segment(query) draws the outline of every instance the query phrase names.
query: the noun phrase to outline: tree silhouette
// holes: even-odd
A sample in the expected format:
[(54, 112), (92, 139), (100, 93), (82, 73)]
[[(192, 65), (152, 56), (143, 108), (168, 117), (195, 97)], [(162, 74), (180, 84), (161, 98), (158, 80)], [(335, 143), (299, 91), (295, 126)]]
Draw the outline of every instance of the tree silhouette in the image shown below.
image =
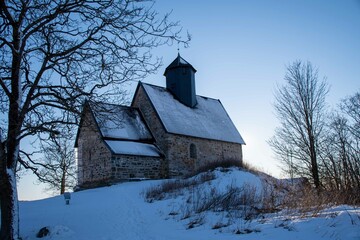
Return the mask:
[(189, 37), (181, 41), (179, 24), (169, 21), (169, 15), (161, 16), (153, 9), (153, 2), (138, 0), (65, 0), (17, 0), (0, 1), (0, 105), (2, 134), (0, 156), (0, 186), (1, 224), (0, 239), (19, 239), (19, 221), (15, 170), (19, 163), (29, 168), (34, 168), (32, 162), (21, 156), (20, 142), (28, 136), (52, 134), (57, 133), (60, 124), (76, 124), (81, 105), (85, 98), (101, 100), (110, 98), (123, 93), (122, 86), (125, 81), (141, 79), (158, 68), (161, 62), (152, 56), (150, 51), (155, 47), (175, 41), (187, 44)]
[(326, 115), (325, 110), (325, 98), (329, 90), (329, 88), (325, 80), (319, 81), (318, 70), (309, 62), (296, 61), (288, 66), (285, 78), (286, 84), (277, 88), (275, 95), (275, 103), (274, 105), (277, 116), (280, 122), (280, 127), (277, 128), (274, 137), (268, 142), (278, 157), (291, 169), (291, 173), (302, 176), (309, 176), (313, 181), (314, 185), (318, 188), (320, 187), (319, 169), (318, 164), (319, 151), (318, 146), (325, 124), (324, 119)]
[(37, 167), (35, 172), (38, 177), (39, 181), (48, 185), (47, 190), (51, 192), (57, 192), (58, 194), (62, 194), (66, 191), (75, 187), (76, 183), (76, 163), (74, 149), (74, 145), (72, 137), (71, 131), (67, 131), (68, 134), (51, 135), (49, 140), (41, 142), (41, 152), (43, 153), (43, 157), (38, 161), (33, 164)]

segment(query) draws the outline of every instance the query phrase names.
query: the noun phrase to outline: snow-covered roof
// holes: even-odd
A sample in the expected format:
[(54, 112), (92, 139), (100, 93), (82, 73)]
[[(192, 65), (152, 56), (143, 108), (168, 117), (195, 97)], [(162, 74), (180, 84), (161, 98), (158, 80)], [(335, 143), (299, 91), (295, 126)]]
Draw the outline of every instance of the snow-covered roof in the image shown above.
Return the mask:
[(152, 139), (152, 135), (143, 121), (138, 110), (138, 109), (133, 108), (125, 106), (103, 103), (91, 103), (91, 108), (102, 135), (102, 136), (106, 138), (110, 138), (132, 140), (141, 140)]
[(188, 107), (180, 102), (165, 88), (142, 83), (142, 84), (167, 132), (171, 133), (221, 141), (245, 144), (244, 141), (219, 100), (198, 96), (196, 96), (197, 101), (197, 105), (193, 108)]
[(159, 157), (161, 156), (160, 150), (153, 144), (154, 140), (148, 128), (142, 118), (138, 110), (138, 109), (130, 107), (105, 103), (97, 103), (91, 102), (90, 107), (103, 138), (105, 142), (114, 154), (120, 154), (146, 156)]
[(138, 142), (127, 141), (109, 140), (105, 140), (106, 144), (109, 146), (113, 153), (118, 154), (132, 155), (147, 156), (160, 157), (160, 153), (156, 146), (150, 144)]

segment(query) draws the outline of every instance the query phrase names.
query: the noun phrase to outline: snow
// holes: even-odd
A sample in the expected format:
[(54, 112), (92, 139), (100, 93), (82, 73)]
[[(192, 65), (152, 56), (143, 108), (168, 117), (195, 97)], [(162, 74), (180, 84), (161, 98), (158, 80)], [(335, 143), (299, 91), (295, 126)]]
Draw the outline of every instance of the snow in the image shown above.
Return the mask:
[(135, 140), (152, 139), (150, 132), (141, 118), (138, 110), (130, 107), (118, 105), (101, 103), (92, 103), (91, 108), (99, 127), (103, 137), (108, 138)]
[(105, 140), (106, 143), (115, 154), (123, 154), (132, 155), (149, 156), (160, 157), (160, 153), (158, 149), (153, 145), (144, 143), (128, 141), (107, 140)]
[(221, 141), (245, 144), (244, 141), (233, 123), (219, 100), (199, 96), (195, 96), (198, 104), (193, 108), (188, 107), (174, 98), (173, 95), (164, 88), (142, 83), (144, 88), (167, 131), (171, 133)]
[(249, 172), (243, 171), (236, 171), (222, 172), (216, 171), (215, 173), (216, 175), (216, 179), (212, 181), (214, 182), (212, 184), (217, 186), (218, 189), (222, 190), (226, 189), (226, 188), (229, 184), (230, 183), (237, 186), (242, 185), (250, 184), (256, 188), (257, 189), (261, 189), (262, 187), (262, 183), (261, 179), (257, 176)]
[[(49, 227), (50, 235), (42, 239), (63, 240), (80, 240), (84, 239), (115, 240), (127, 239), (136, 240), (208, 240), (223, 239), (227, 240), (244, 239), (255, 239), (259, 240), (272, 239), (282, 240), (295, 239), (334, 239), (351, 240), (360, 239), (360, 207), (339, 206), (323, 210), (318, 217), (307, 216), (297, 217), (283, 212), (265, 215), (263, 218), (250, 221), (235, 217), (231, 225), (220, 229), (211, 229), (215, 224), (226, 220), (227, 214), (223, 212), (207, 212), (200, 216), (205, 220), (202, 225), (187, 230), (187, 224), (195, 218), (181, 219), (180, 215), (170, 215), (170, 213), (180, 211), (179, 207), (184, 206), (189, 196), (183, 195), (149, 203), (144, 200), (144, 189), (161, 184), (162, 180), (157, 181), (129, 182), (107, 187), (72, 193), (70, 205), (66, 205), (63, 196), (55, 197), (43, 200), (24, 202), (20, 202), (20, 218), (21, 234), (24, 240), (35, 240), (37, 232), (44, 227)], [(216, 171), (217, 178), (209, 182), (204, 183), (200, 188), (206, 189), (218, 185), (221, 189), (230, 184), (242, 185), (246, 182), (256, 185), (260, 185), (261, 179), (253, 174), (236, 170), (226, 172)], [(257, 231), (251, 233), (238, 235), (234, 233), (236, 229), (248, 227)]]

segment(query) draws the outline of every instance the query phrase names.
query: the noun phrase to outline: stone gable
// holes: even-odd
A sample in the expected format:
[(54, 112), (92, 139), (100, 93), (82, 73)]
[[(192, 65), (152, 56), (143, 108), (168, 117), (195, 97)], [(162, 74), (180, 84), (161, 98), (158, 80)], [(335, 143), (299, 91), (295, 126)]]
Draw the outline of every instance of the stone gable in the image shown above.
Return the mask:
[(114, 182), (118, 182), (134, 178), (146, 178), (155, 179), (164, 178), (165, 173), (163, 169), (164, 161), (162, 157), (137, 156), (131, 155), (118, 155), (113, 153), (106, 144), (92, 115), (90, 109), (85, 107), (77, 138), (77, 143), (78, 177), (78, 186), (87, 188), (102, 185), (106, 185)]
[(109, 159), (111, 158), (111, 152), (105, 144), (99, 132), (94, 119), (89, 109), (85, 109), (81, 124), (80, 126), (77, 144), (78, 174), (78, 185), (86, 185), (93, 182), (102, 182), (110, 180), (111, 166)]
[[(140, 109), (151, 131), (154, 136), (159, 147), (163, 152), (165, 156), (167, 173), (168, 177), (179, 177), (188, 175), (193, 173), (198, 169), (212, 162), (216, 162), (230, 160), (235, 160), (242, 161), (242, 148), (241, 144), (205, 139), (181, 135), (175, 134), (167, 133), (156, 112), (141, 83), (135, 94), (132, 104), (132, 106)], [(190, 151), (191, 145), (195, 146), (196, 158), (191, 157)]]

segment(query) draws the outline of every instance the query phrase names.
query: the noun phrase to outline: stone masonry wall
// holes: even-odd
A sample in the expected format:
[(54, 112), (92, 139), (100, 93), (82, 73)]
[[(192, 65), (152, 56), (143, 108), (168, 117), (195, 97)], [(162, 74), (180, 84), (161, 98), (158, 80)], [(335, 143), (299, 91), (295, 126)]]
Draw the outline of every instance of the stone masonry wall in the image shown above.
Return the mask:
[(161, 168), (163, 159), (155, 157), (134, 156), (128, 155), (119, 155), (117, 156), (113, 156), (111, 160), (112, 162), (112, 180), (116, 182), (117, 181), (132, 178), (144, 178), (157, 179), (165, 177), (161, 175)]
[(88, 110), (84, 115), (82, 124), (78, 138), (78, 147), (77, 151), (78, 157), (78, 186), (89, 187), (111, 183), (129, 179), (130, 178), (147, 178), (156, 179), (163, 178), (164, 171), (161, 169), (164, 163), (163, 158), (157, 157), (138, 156), (126, 155), (113, 155), (106, 144), (104, 142), (100, 133), (99, 133), (93, 117)]
[(93, 182), (101, 182), (108, 181), (110, 177), (111, 169), (111, 152), (105, 144), (100, 134), (97, 129), (94, 119), (89, 110), (85, 111), (83, 121), (81, 126), (78, 138), (78, 184), (81, 185), (87, 184)]
[[(230, 160), (234, 160), (242, 162), (242, 148), (240, 144), (231, 143), (212, 140), (176, 135), (172, 135), (169, 139), (169, 144), (176, 147), (171, 148), (167, 156), (169, 160), (169, 176), (185, 176), (193, 173), (197, 171), (198, 169), (214, 162), (218, 162)], [(196, 152), (196, 157), (191, 157), (190, 151), (190, 147), (192, 144), (195, 146)]]
[(166, 158), (170, 146), (167, 142), (168, 135), (165, 130), (160, 121), (160, 120), (156, 114), (154, 109), (143, 88), (141, 86), (138, 90), (136, 95), (133, 100), (132, 107), (136, 107), (140, 109), (140, 111), (144, 118), (149, 128), (155, 139), (157, 145), (162, 152), (165, 156), (165, 161), (163, 161), (160, 168), (161, 174), (164, 178), (168, 178), (168, 162)]
[[(137, 90), (137, 95), (134, 97), (133, 106), (139, 108), (148, 124), (150, 129), (154, 136), (158, 145), (165, 155), (166, 164), (166, 168), (164, 168), (167, 172), (168, 177), (179, 177), (188, 175), (194, 172), (201, 167), (210, 163), (213, 162), (228, 160), (235, 160), (242, 161), (242, 148), (241, 144), (231, 143), (205, 139), (179, 135), (167, 133), (160, 121), (154, 109), (144, 91), (142, 87)], [(190, 148), (191, 144), (194, 144), (196, 151), (196, 158), (190, 158)]]

